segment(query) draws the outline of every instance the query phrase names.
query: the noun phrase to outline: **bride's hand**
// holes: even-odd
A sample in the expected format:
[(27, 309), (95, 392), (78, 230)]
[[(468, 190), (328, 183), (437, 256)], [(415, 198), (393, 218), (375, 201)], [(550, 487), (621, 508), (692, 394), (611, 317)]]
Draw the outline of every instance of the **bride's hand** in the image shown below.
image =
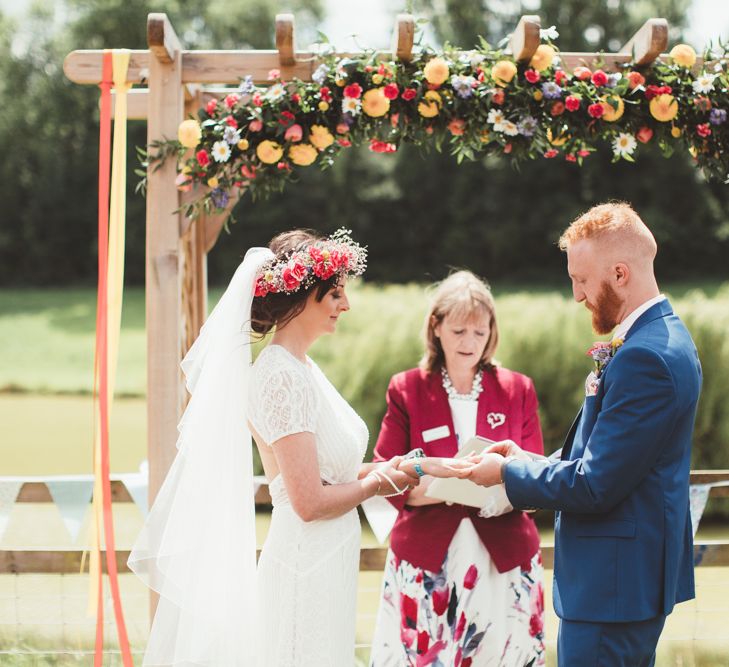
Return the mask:
[(386, 461), (376, 464), (370, 473), (378, 477), (380, 482), (377, 494), (384, 496), (395, 495), (418, 486), (420, 479), (419, 475), (413, 470), (399, 469), (399, 464), (403, 461), (402, 457), (398, 456)]
[(415, 458), (402, 460), (398, 467), (400, 470), (413, 471), (413, 474), (418, 475), (415, 466), (419, 465), (421, 472), (425, 474), (443, 478), (462, 476), (462, 472), (471, 468), (474, 464), (466, 459), (459, 459), (440, 457), (427, 457), (423, 458)]

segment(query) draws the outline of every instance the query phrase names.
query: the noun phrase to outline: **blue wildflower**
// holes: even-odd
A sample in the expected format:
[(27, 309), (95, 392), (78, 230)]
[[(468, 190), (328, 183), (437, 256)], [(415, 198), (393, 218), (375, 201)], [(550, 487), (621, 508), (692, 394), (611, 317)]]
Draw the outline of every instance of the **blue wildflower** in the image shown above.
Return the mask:
[(223, 138), (225, 142), (231, 145), (237, 144), (240, 140), (241, 136), (239, 130), (231, 126), (227, 126), (224, 131)]
[(241, 83), (239, 87), (239, 91), (243, 94), (252, 94), (255, 90), (255, 86), (253, 82), (253, 77), (250, 75), (246, 75), (246, 76)]
[(473, 94), (473, 85), (476, 81), (474, 77), (462, 75), (455, 75), (451, 77), (451, 84), (458, 96), (464, 99), (470, 98)]
[(221, 188), (216, 188), (210, 193), (210, 197), (213, 203), (217, 208), (222, 209), (226, 207), (229, 201), (229, 193)]
[(312, 75), (312, 80), (319, 85), (323, 84), (330, 70), (328, 66), (322, 63), (314, 72)]
[(522, 135), (526, 137), (532, 137), (535, 133), (538, 127), (538, 123), (537, 119), (531, 116), (524, 116), (518, 121), (517, 126), (518, 132)]
[(717, 108), (713, 108), (709, 114), (709, 122), (713, 125), (720, 125), (727, 121), (727, 111), (723, 109)]
[(559, 99), (562, 95), (562, 88), (556, 83), (551, 81), (547, 81), (542, 84), (541, 88), (543, 95), (545, 99)]

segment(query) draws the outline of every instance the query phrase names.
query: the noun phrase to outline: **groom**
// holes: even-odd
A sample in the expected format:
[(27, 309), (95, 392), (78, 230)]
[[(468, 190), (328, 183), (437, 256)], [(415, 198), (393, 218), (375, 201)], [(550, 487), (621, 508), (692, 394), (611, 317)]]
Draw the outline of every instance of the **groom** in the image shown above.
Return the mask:
[(694, 597), (693, 553), (688, 494), (692, 430), (701, 386), (701, 368), (692, 338), (657, 286), (652, 264), (658, 248), (652, 234), (628, 203), (608, 203), (594, 207), (573, 222), (560, 238), (560, 248), (566, 251), (574, 298), (591, 310), (593, 327), (599, 335), (614, 331), (612, 343), (592, 350), (596, 370), (586, 378), (585, 401), (561, 449), (561, 460), (533, 461), (514, 442), (499, 443), (463, 476), (487, 487), (503, 481), (510, 501), (516, 509), (555, 509), (554, 607), (560, 619), (558, 654), (560, 667), (600, 666), (650, 667), (655, 664), (655, 649), (665, 621), (675, 604)]

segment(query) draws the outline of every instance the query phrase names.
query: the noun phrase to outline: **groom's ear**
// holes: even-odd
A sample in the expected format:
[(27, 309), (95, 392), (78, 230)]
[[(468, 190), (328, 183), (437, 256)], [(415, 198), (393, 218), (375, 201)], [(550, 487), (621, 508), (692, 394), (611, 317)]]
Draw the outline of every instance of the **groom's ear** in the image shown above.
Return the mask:
[(630, 270), (626, 263), (617, 263), (613, 268), (613, 278), (616, 286), (622, 287), (626, 286), (630, 278)]

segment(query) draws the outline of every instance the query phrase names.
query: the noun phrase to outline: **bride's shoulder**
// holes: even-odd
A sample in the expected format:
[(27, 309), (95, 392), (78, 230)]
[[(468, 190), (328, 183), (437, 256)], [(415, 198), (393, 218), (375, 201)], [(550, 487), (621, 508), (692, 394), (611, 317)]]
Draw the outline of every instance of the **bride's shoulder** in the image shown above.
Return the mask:
[(258, 355), (253, 365), (253, 372), (258, 379), (280, 373), (305, 377), (305, 365), (297, 359), (281, 345), (269, 344)]

